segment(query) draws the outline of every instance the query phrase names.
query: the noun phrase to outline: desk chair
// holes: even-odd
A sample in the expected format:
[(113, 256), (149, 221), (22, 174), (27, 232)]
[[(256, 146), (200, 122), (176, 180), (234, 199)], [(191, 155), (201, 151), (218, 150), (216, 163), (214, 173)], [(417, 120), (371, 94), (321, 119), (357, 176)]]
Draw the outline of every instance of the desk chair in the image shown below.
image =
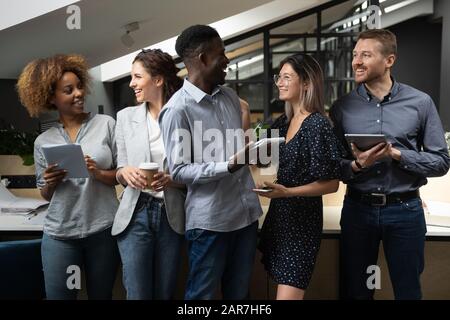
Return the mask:
[(45, 290), (41, 258), (41, 238), (34, 240), (24, 240), (0, 242), (0, 300), (7, 299), (41, 299), (45, 298)]

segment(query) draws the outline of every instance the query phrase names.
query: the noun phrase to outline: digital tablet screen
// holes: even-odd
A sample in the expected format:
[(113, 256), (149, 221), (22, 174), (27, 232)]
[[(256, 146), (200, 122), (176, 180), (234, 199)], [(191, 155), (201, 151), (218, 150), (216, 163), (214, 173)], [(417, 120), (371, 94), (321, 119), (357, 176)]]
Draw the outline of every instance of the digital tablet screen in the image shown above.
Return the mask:
[(387, 143), (386, 138), (384, 134), (345, 134), (345, 137), (351, 149), (351, 143), (354, 143), (359, 150), (365, 151), (371, 148), (380, 143)]

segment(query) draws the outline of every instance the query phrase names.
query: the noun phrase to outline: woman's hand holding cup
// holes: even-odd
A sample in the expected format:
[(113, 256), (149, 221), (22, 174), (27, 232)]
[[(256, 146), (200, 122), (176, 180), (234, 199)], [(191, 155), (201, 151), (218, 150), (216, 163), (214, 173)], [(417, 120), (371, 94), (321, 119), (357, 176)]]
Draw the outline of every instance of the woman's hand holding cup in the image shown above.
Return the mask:
[(146, 188), (147, 184), (146, 176), (142, 173), (140, 169), (135, 167), (129, 166), (125, 166), (120, 169), (119, 174), (120, 178), (125, 181), (127, 185), (135, 189), (141, 189), (139, 190)]
[(156, 190), (154, 189), (155, 187), (158, 183), (158, 175), (159, 165), (156, 163), (150, 162), (140, 163), (139, 168), (141, 174), (145, 180), (146, 181), (144, 189), (154, 191), (159, 191), (161, 190)]

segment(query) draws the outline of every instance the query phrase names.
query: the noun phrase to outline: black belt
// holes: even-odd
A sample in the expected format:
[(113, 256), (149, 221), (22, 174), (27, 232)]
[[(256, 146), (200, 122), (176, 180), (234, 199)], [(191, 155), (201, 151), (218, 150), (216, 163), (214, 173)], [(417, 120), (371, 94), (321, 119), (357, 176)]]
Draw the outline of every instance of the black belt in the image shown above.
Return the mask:
[(354, 189), (348, 188), (347, 189), (346, 195), (353, 200), (374, 206), (384, 206), (388, 204), (402, 203), (403, 202), (411, 199), (420, 197), (420, 194), (418, 190), (402, 193), (383, 194), (381, 193), (363, 193)]

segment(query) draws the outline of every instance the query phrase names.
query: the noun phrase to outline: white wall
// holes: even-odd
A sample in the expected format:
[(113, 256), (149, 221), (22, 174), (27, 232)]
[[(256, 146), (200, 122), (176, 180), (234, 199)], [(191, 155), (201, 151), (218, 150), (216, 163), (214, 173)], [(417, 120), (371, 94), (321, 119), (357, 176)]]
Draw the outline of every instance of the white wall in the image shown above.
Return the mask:
[(104, 113), (115, 117), (115, 112), (113, 106), (113, 84), (104, 82), (101, 81), (101, 71), (100, 66), (88, 70), (92, 78), (91, 94), (86, 97), (85, 110), (97, 114), (99, 105), (103, 105)]

